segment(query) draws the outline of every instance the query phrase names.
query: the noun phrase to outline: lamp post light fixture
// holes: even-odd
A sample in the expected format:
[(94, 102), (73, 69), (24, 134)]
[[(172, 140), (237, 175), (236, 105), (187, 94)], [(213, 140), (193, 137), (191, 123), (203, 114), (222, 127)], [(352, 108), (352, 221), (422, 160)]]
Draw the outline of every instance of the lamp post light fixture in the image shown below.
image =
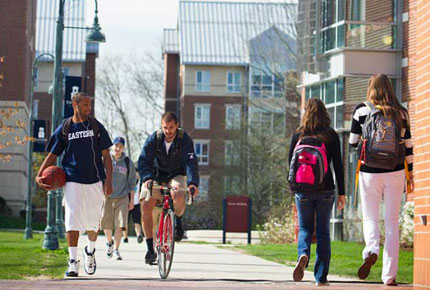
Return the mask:
[[(24, 233), (24, 239), (33, 239), (32, 232), (32, 191), (33, 187), (32, 164), (33, 146), (33, 142), (29, 140), (28, 145), (28, 154), (27, 183), (26, 210), (26, 227)], [(48, 53), (42, 53), (35, 58), (32, 64), (31, 84), (30, 89), (29, 119), (27, 129), (28, 127), (28, 133), (30, 136), (33, 134), (34, 108), (34, 89), (35, 69), (37, 65), (39, 60), (43, 57), (50, 57), (53, 59), (55, 58), (52, 54)]]
[[(63, 83), (62, 60), (63, 36), (64, 28), (80, 29), (89, 30), (86, 41), (93, 42), (105, 42), (105, 37), (101, 30), (97, 17), (98, 9), (97, 0), (95, 0), (95, 16), (93, 25), (91, 28), (87, 27), (70, 27), (64, 25), (64, 7), (66, 0), (59, 0), (59, 13), (57, 21), (56, 34), (55, 62), (54, 69), (53, 99), (52, 106), (52, 121), (51, 132), (53, 133), (60, 124), (62, 120), (62, 115), (61, 115), (63, 103), (62, 99), (63, 97), (63, 89), (62, 87)], [(56, 228), (59, 226), (61, 231), (63, 226), (63, 222), (61, 218), (57, 218), (57, 227), (55, 224), (55, 213), (57, 212), (57, 217), (62, 217), (62, 208), (61, 203), (63, 194), (61, 189), (58, 190), (48, 192), (47, 225), (44, 236), (43, 247), (45, 249), (53, 250), (58, 249), (58, 241)], [(60, 158), (57, 158), (57, 166), (61, 166), (61, 162)], [(55, 197), (57, 197), (57, 203), (55, 203)], [(55, 212), (55, 207), (57, 207), (57, 211)]]

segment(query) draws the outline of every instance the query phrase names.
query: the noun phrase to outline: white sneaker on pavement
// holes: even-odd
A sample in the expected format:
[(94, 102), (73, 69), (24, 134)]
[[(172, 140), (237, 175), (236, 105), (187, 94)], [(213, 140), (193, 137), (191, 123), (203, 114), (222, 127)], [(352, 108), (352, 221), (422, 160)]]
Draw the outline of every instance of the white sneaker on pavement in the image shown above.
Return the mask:
[(79, 260), (77, 261), (69, 258), (68, 261), (68, 268), (65, 274), (66, 277), (78, 277), (79, 272), (80, 262)]
[(107, 249), (106, 253), (108, 258), (112, 258), (113, 251), (113, 247), (114, 243), (113, 240), (111, 244), (110, 245), (108, 241), (106, 244)]
[(94, 253), (88, 253), (87, 250), (87, 245), (84, 249), (83, 253), (84, 261), (84, 268), (85, 272), (89, 275), (93, 275), (95, 273), (96, 269), (95, 250), (95, 248), (93, 252)]
[(114, 249), (113, 255), (116, 260), (122, 260), (122, 256), (121, 256), (119, 251), (117, 248), (115, 251)]

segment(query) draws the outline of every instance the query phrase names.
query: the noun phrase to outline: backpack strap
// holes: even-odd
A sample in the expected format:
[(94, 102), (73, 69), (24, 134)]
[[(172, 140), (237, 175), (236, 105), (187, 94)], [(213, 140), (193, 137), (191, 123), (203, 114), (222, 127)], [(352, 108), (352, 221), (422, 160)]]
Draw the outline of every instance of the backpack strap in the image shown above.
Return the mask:
[(130, 172), (129, 168), (130, 164), (130, 160), (128, 156), (125, 156), (125, 161), (127, 169), (127, 181), (128, 183), (129, 175), (129, 170)]
[(95, 135), (97, 143), (99, 146), (101, 137), (101, 132), (99, 126), (98, 121), (94, 118), (90, 116), (89, 115), (88, 119), (92, 129), (93, 129), (94, 137)]
[(176, 149), (177, 156), (182, 156), (182, 142), (184, 134), (184, 129), (182, 128), (178, 128), (177, 139), (176, 137), (177, 143), (175, 147)]
[(71, 117), (64, 119), (62, 125), (62, 129), (61, 134), (63, 147), (66, 148), (68, 143), (68, 135), (69, 133), (72, 120), (72, 117)]
[(405, 172), (407, 184), (406, 183), (407, 193), (411, 193), (412, 191), (411, 182), (408, 166), (407, 160), (405, 158), (404, 164), (405, 168)]
[(363, 143), (361, 149), (359, 160), (357, 162), (356, 172), (355, 177), (355, 181), (354, 200), (354, 206), (358, 205), (357, 204), (357, 195), (358, 189), (359, 175), (360, 169), (362, 164), (364, 164), (364, 160), (366, 160), (366, 151), (365, 151), (367, 140), (365, 139), (363, 139)]
[(161, 151), (162, 138), (163, 134), (163, 130), (161, 128), (156, 131), (156, 154), (159, 154)]

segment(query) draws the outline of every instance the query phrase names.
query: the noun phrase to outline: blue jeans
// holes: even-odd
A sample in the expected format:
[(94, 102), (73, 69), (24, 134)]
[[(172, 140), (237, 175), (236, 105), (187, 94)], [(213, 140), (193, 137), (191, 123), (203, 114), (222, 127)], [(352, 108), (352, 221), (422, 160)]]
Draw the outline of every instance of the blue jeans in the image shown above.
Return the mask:
[(317, 224), (316, 228), (317, 240), (316, 258), (314, 272), (315, 282), (327, 282), (327, 277), (329, 270), (330, 259), (331, 255), (330, 232), (330, 221), (331, 213), (334, 202), (334, 191), (324, 191), (326, 192), (312, 193), (295, 193), (295, 198), (298, 215), (299, 226), (298, 245), (298, 258), (302, 255), (310, 256), (311, 244), (314, 227), (315, 215)]

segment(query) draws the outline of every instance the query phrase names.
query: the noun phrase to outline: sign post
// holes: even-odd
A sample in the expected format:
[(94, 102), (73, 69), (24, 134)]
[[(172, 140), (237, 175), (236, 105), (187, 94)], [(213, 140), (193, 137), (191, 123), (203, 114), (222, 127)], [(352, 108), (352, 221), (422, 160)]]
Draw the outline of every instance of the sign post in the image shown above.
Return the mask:
[(248, 233), (248, 244), (251, 244), (251, 236), (252, 214), (252, 201), (249, 197), (243, 196), (230, 196), (223, 199), (223, 244), (227, 243), (226, 242), (226, 232), (235, 232)]

